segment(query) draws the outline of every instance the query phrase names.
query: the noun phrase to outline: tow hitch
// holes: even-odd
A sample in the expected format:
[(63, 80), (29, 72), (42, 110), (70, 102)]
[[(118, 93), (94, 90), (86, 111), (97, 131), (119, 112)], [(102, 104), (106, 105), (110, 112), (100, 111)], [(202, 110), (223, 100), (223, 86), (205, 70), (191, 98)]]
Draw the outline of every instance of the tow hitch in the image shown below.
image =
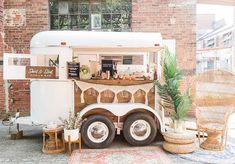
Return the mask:
[(19, 118), (19, 113), (17, 110), (17, 114), (16, 112), (15, 117), (12, 117), (9, 115), (8, 114), (6, 118), (2, 120), (2, 124), (5, 126), (9, 126), (9, 134), (11, 135), (11, 139), (13, 140), (20, 139), (23, 137), (23, 130), (20, 130), (18, 122), (16, 125), (16, 132), (12, 133), (11, 132), (11, 127), (13, 126), (16, 119)]

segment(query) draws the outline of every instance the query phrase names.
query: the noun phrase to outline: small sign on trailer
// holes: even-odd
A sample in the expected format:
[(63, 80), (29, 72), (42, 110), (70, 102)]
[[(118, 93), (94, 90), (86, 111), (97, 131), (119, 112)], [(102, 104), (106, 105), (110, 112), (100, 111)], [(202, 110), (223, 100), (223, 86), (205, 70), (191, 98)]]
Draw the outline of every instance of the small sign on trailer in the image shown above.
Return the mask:
[(26, 66), (26, 78), (44, 79), (55, 79), (56, 77), (56, 69), (55, 67), (39, 66)]
[(68, 79), (79, 79), (79, 78), (80, 74), (79, 76), (80, 68), (80, 64), (76, 62), (67, 62), (67, 67), (68, 75)]
[(102, 72), (104, 72), (109, 71), (112, 77), (113, 69), (113, 60), (102, 60), (101, 66), (102, 68)]

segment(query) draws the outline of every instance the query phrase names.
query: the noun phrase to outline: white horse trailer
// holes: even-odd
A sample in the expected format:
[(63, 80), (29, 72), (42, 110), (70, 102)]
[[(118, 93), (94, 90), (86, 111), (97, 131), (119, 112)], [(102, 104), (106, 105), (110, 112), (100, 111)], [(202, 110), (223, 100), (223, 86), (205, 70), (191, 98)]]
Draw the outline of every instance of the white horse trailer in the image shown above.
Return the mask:
[[(64, 118), (68, 117), (69, 110), (76, 111), (75, 106), (75, 89), (77, 85), (82, 90), (81, 95), (81, 99), (83, 99), (84, 90), (90, 87), (98, 88), (99, 93), (97, 99), (97, 103), (89, 104), (79, 111), (85, 120), (81, 129), (82, 138), (85, 144), (92, 148), (103, 148), (108, 146), (114, 139), (115, 133), (119, 134), (122, 130), (126, 140), (133, 145), (146, 145), (152, 142), (156, 136), (158, 128), (163, 133), (165, 129), (164, 122), (164, 113), (159, 108), (155, 100), (154, 104), (151, 108), (145, 98), (145, 103), (136, 103), (133, 99), (125, 103), (120, 103), (116, 101), (109, 103), (103, 103), (99, 101), (100, 95), (105, 88), (114, 91), (120, 91), (120, 88), (124, 90), (128, 88), (131, 93), (136, 89), (137, 85), (112, 86), (104, 84), (95, 84), (83, 81), (68, 79), (67, 70), (67, 62), (78, 61), (80, 65), (89, 63), (91, 60), (99, 62), (101, 57), (106, 56), (133, 56), (137, 55), (142, 56), (142, 64), (130, 65), (119, 64), (118, 67), (121, 71), (125, 69), (144, 72), (148, 72), (152, 65), (157, 66), (158, 74), (158, 80), (161, 75), (160, 52), (163, 48), (163, 41), (160, 33), (111, 32), (47, 31), (36, 34), (32, 39), (30, 45), (30, 54), (16, 54), (4, 53), (4, 80), (30, 80), (30, 93), (31, 103), (30, 116), (26, 117), (20, 117), (15, 120), (15, 123), (32, 125), (35, 124), (45, 125), (50, 122), (60, 123), (58, 117)], [(35, 66), (49, 66), (53, 61), (56, 68), (56, 79), (40, 79), (26, 78), (26, 65)], [(153, 82), (139, 85), (143, 90), (148, 92), (154, 85), (154, 80)], [(113, 119), (102, 113), (109, 112)], [(155, 93), (152, 99), (156, 100), (156, 95)]]

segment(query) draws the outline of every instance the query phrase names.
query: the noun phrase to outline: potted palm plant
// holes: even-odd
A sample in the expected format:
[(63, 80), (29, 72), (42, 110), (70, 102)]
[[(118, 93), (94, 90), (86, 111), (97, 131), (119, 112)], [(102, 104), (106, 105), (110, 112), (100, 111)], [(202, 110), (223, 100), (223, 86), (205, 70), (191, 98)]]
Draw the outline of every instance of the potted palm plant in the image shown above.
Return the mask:
[(64, 138), (68, 143), (69, 137), (67, 136), (70, 136), (70, 141), (74, 141), (78, 140), (78, 134), (83, 121), (80, 115), (80, 113), (78, 113), (76, 114), (70, 111), (69, 113), (69, 117), (68, 119), (64, 119), (60, 117), (59, 118), (63, 124), (64, 130)]
[(169, 49), (165, 49), (163, 60), (164, 61), (163, 70), (163, 74), (164, 82), (162, 83), (159, 81), (156, 82), (157, 87), (158, 91), (157, 92), (159, 95), (161, 101), (159, 102), (162, 107), (167, 110), (171, 109), (172, 113), (172, 116), (173, 124), (175, 132), (183, 132), (184, 130), (184, 120), (192, 103), (192, 101), (188, 91), (190, 91), (188, 89), (183, 93), (181, 93), (179, 88), (180, 84), (180, 81), (183, 77), (181, 72), (177, 66), (176, 58), (174, 54), (170, 53)]

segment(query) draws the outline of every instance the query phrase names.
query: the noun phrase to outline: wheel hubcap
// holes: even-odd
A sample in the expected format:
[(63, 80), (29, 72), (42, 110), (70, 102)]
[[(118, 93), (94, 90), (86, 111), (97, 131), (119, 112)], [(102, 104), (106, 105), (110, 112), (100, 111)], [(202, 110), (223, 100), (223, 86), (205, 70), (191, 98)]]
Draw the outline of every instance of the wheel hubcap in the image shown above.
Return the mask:
[(151, 132), (151, 128), (148, 122), (144, 120), (137, 120), (133, 122), (130, 127), (130, 133), (132, 137), (136, 140), (140, 141), (144, 140), (148, 138)]
[(106, 140), (109, 134), (109, 130), (107, 126), (102, 122), (96, 121), (98, 122), (94, 122), (89, 126), (87, 131), (87, 135), (90, 140), (95, 143), (100, 143)]

